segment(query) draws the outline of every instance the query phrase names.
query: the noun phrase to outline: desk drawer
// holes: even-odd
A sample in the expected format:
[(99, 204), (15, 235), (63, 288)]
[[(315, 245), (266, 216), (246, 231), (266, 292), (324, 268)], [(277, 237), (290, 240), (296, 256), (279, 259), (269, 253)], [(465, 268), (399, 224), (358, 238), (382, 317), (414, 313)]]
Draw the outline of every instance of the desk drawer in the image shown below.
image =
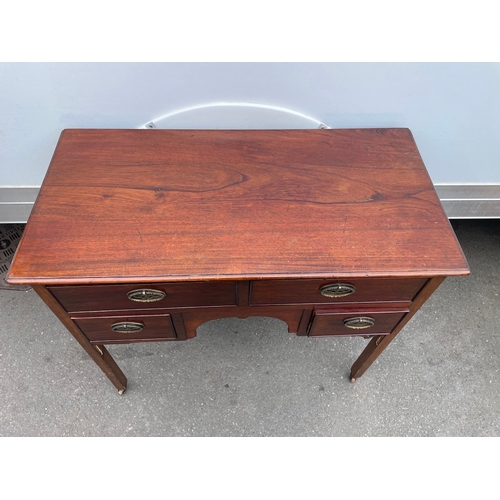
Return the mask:
[(176, 339), (175, 331), (169, 314), (149, 315), (129, 315), (131, 316), (118, 315), (95, 317), (85, 317), (73, 318), (73, 320), (92, 343), (122, 343), (146, 341), (150, 341), (171, 340)]
[(380, 278), (376, 279), (367, 278), (367, 279), (339, 280), (273, 280), (253, 281), (251, 287), (250, 305), (306, 304), (339, 303), (374, 302), (411, 302), (427, 280), (425, 278), (391, 279)]
[(390, 334), (394, 328), (409, 310), (405, 308), (397, 309), (388, 309), (382, 310), (378, 309), (348, 310), (343, 311), (324, 309), (315, 309), (308, 336), (359, 336), (382, 335)]
[(201, 282), (154, 284), (108, 285), (57, 286), (47, 287), (68, 312), (87, 311), (172, 308), (206, 306), (236, 305), (236, 283), (229, 281), (222, 281), (218, 282)]

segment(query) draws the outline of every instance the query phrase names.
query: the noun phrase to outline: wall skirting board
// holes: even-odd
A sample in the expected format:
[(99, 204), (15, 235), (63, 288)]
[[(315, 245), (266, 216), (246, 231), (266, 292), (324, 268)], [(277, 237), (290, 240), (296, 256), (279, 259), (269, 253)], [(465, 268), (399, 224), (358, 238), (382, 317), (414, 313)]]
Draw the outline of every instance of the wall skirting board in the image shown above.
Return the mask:
[(500, 218), (500, 184), (434, 184), (444, 209), (449, 219), (479, 219)]
[(0, 187), (0, 223), (26, 223), (38, 193), (39, 187), (33, 186), (28, 187)]
[[(448, 218), (453, 219), (473, 219), (500, 218), (500, 184), (436, 184), (435, 187)], [(26, 223), (39, 190), (38, 187), (31, 186), (29, 187), (0, 187), (0, 223)]]

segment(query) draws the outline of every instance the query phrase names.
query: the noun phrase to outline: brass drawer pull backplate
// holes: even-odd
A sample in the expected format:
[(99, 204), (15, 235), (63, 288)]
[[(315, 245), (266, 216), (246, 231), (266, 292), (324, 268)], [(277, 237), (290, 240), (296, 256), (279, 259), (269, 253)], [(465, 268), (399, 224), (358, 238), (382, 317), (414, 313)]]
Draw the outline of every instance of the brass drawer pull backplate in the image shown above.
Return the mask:
[(141, 302), (145, 303), (156, 302), (161, 300), (165, 298), (166, 293), (160, 290), (150, 289), (137, 289), (131, 291), (127, 293), (127, 297), (131, 300), (137, 302)]
[(323, 296), (331, 298), (338, 298), (347, 296), (352, 294), (356, 291), (356, 287), (352, 285), (348, 284), (340, 283), (336, 283), (338, 284), (333, 284), (324, 286), (320, 288), (320, 292)]
[(141, 331), (144, 329), (144, 325), (142, 323), (132, 322), (118, 322), (120, 323), (115, 323), (111, 326), (111, 330), (118, 333), (136, 333)]
[(348, 318), (343, 321), (344, 325), (348, 328), (355, 329), (361, 329), (368, 328), (374, 325), (376, 321), (372, 318), (368, 317), (354, 317), (352, 318)]

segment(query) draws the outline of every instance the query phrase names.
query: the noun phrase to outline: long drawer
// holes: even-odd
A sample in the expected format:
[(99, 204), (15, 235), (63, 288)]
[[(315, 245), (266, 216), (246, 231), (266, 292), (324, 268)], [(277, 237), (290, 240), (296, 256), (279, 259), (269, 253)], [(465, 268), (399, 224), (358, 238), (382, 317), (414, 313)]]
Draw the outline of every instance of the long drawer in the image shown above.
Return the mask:
[(162, 313), (164, 314), (126, 315), (122, 315), (114, 314), (109, 316), (89, 317), (82, 317), (72, 319), (92, 343), (120, 343), (150, 341), (171, 340), (176, 339), (175, 331), (170, 314)]
[(411, 302), (415, 296), (428, 279), (422, 278), (373, 278), (367, 279), (361, 278), (350, 280), (319, 280), (315, 279), (309, 280), (273, 280), (253, 281), (251, 285), (250, 300), (250, 305), (308, 304), (341, 303), (376, 302)]
[(105, 285), (49, 286), (51, 292), (68, 312), (87, 311), (116, 310), (190, 307), (236, 305), (236, 282), (226, 281), (208, 282), (198, 282), (155, 284)]
[(406, 308), (388, 309), (369, 309), (363, 308), (358, 310), (347, 310), (341, 311), (337, 309), (316, 309), (314, 312), (308, 335), (313, 337), (318, 336), (360, 336), (383, 335), (390, 334), (405, 314), (410, 311)]

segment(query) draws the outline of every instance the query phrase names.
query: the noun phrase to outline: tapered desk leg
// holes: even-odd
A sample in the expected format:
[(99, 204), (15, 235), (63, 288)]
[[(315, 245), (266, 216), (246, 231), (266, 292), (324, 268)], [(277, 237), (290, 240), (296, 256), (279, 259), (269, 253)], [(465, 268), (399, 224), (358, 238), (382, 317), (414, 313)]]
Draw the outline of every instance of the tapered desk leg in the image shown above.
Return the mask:
[(123, 394), (127, 386), (127, 379), (112, 357), (103, 345), (92, 345), (87, 338), (74, 323), (60, 304), (44, 286), (32, 286), (36, 292), (47, 305), (57, 316), (75, 338), (114, 385), (118, 390), (119, 394)]
[(363, 374), (371, 365), (394, 338), (401, 329), (398, 329), (390, 335), (380, 336), (374, 337), (369, 343), (351, 368), (350, 378), (351, 382), (355, 382), (356, 379), (363, 375)]
[(403, 318), (390, 335), (376, 336), (371, 340), (351, 368), (350, 378), (352, 383), (363, 374), (394, 339), (401, 330), (422, 305), (438, 287), (444, 281), (445, 277), (436, 277), (428, 280), (426, 284), (419, 292), (410, 306), (410, 310)]

